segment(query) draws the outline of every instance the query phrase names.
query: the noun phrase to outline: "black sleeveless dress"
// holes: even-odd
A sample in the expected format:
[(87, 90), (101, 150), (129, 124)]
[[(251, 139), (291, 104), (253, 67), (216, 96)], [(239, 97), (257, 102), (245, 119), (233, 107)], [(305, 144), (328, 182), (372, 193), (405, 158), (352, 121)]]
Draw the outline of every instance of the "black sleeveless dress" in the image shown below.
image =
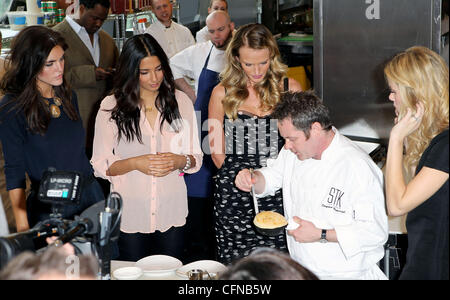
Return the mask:
[[(253, 116), (245, 112), (239, 112), (235, 122), (225, 117), (224, 124), (226, 157), (223, 165), (219, 170), (214, 180), (215, 189), (214, 194), (215, 203), (214, 208), (218, 260), (227, 265), (233, 261), (248, 255), (255, 249), (259, 247), (266, 247), (275, 248), (287, 252), (285, 233), (274, 237), (263, 236), (255, 231), (253, 223), (255, 212), (251, 193), (241, 191), (235, 187), (234, 180), (239, 171), (245, 168), (260, 168), (266, 166), (268, 158), (276, 158), (285, 142), (278, 133), (277, 120), (271, 120), (269, 116), (263, 117)], [(276, 195), (258, 199), (259, 210), (275, 211), (284, 215), (283, 208), (282, 191), (278, 190)]]

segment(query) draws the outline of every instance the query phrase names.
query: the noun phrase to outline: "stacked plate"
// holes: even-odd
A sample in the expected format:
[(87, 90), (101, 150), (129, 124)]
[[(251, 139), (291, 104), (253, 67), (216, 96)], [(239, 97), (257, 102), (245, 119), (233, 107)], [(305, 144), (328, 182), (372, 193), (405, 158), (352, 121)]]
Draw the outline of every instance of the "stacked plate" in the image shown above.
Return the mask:
[(123, 267), (114, 271), (113, 274), (114, 278), (118, 279), (119, 280), (135, 280), (139, 278), (143, 273), (142, 269), (141, 269), (137, 267)]
[(182, 262), (178, 259), (174, 257), (165, 255), (152, 255), (141, 259), (132, 266), (129, 265), (121, 268), (116, 269), (113, 273), (113, 277), (120, 280), (130, 280), (143, 279), (142, 275), (150, 279), (189, 279), (189, 272), (192, 270), (202, 270), (204, 280), (211, 279), (217, 279), (220, 274), (224, 272), (227, 268), (225, 265), (213, 260), (201, 260), (193, 262), (183, 266)]
[(135, 266), (141, 269), (146, 276), (162, 276), (169, 275), (179, 268), (183, 265), (181, 261), (174, 257), (169, 256), (165, 255), (154, 255), (143, 258), (136, 262)]

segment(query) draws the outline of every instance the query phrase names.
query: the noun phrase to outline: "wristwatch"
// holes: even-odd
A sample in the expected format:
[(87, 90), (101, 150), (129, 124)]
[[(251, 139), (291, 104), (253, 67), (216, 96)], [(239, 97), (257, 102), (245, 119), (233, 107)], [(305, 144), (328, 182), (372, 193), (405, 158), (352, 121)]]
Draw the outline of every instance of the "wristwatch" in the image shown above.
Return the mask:
[(320, 241), (319, 239), (320, 244), (321, 243), (326, 243), (329, 241), (326, 238), (327, 231), (326, 229), (322, 229)]

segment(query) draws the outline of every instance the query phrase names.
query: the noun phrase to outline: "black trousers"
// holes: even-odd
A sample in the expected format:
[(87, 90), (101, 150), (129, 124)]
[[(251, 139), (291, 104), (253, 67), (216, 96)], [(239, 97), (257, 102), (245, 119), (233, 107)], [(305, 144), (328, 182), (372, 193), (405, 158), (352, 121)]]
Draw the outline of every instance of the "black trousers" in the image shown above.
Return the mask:
[(132, 261), (136, 261), (147, 256), (154, 255), (167, 255), (178, 258), (184, 263), (183, 258), (183, 253), (185, 241), (185, 229), (183, 225), (182, 227), (172, 227), (168, 230), (164, 232), (157, 231), (153, 233), (124, 233), (121, 230), (118, 243), (119, 247), (119, 260)]

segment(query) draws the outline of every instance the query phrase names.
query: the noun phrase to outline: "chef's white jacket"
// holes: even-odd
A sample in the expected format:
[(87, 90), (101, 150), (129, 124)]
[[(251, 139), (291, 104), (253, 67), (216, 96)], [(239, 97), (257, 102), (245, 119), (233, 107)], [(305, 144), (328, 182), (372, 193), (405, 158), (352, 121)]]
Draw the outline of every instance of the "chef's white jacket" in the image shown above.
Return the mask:
[(297, 242), (292, 236), (287, 235), (288, 247), (291, 257), (323, 279), (387, 279), (376, 264), (384, 255), (383, 247), (388, 237), (388, 222), (385, 208), (383, 188), (383, 176), (381, 171), (368, 155), (349, 139), (339, 134), (337, 129), (333, 128), (336, 134), (328, 148), (323, 152), (320, 160), (310, 159), (302, 161), (290, 151), (283, 148), (276, 159), (268, 161), (268, 166), (260, 169), (266, 180), (265, 191), (257, 197), (274, 194), (279, 188), (283, 188), (285, 218), (290, 219), (296, 216), (311, 222), (319, 229), (335, 229), (337, 235), (338, 243), (333, 242), (323, 243), (318, 242), (306, 243)]
[(203, 28), (198, 31), (197, 31), (196, 35), (196, 39), (197, 43), (202, 43), (210, 40), (211, 39), (209, 34), (207, 26), (204, 26)]
[(182, 25), (172, 21), (171, 26), (167, 28), (158, 20), (157, 20), (146, 29), (146, 32), (153, 36), (157, 41), (165, 52), (169, 59), (174, 55), (184, 49), (196, 43), (192, 34), (188, 28)]
[(208, 64), (207, 69), (218, 73), (222, 72), (226, 64), (225, 50), (220, 50), (213, 46), (212, 41), (202, 43), (198, 43), (185, 49), (174, 56), (170, 59), (170, 64), (172, 71), (175, 80), (180, 78), (187, 77), (191, 78), (195, 80), (195, 88), (196, 96), (198, 90), (199, 78), (209, 53), (212, 47), (211, 55)]

